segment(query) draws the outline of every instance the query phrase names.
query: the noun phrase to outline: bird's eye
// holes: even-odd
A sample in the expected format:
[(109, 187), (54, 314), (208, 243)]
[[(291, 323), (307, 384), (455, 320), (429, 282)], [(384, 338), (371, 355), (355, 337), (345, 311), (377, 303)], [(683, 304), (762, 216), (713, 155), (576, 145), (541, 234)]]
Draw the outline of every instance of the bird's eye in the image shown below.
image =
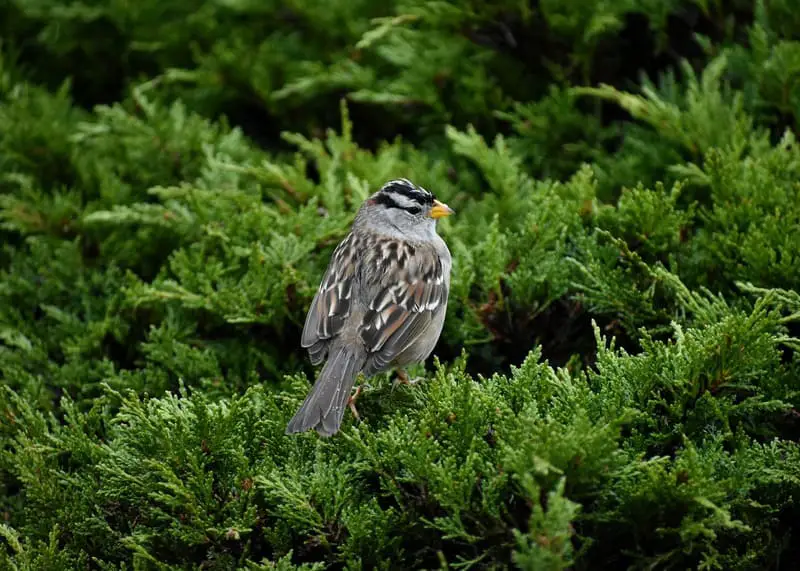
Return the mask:
[(409, 207), (405, 209), (408, 212), (414, 215), (416, 215), (420, 213), (421, 212), (421, 208), (417, 207)]

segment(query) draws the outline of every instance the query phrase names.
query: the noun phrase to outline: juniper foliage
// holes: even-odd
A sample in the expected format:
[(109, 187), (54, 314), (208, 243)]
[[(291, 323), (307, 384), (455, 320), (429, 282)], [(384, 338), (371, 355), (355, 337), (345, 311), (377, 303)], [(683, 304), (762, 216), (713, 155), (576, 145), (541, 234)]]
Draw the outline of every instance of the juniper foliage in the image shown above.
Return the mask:
[[(800, 118), (800, 19), (791, 0), (716, 3), (694, 0), (603, 2), (369, 2), (187, 2), (91, 3), (9, 0), (0, 11), (0, 569), (501, 569), (790, 569), (800, 555), (794, 523), (800, 515), (800, 326), (800, 154), (796, 135)], [(305, 313), (329, 258), (364, 198), (387, 179), (405, 175), (433, 190), (459, 213), (439, 224), (455, 260), (446, 325), (434, 359), (412, 371), (428, 379), (415, 387), (393, 387), (389, 374), (370, 379), (359, 400), (360, 423), (348, 415), (338, 437), (284, 436), (283, 429), (315, 375), (298, 343)]]

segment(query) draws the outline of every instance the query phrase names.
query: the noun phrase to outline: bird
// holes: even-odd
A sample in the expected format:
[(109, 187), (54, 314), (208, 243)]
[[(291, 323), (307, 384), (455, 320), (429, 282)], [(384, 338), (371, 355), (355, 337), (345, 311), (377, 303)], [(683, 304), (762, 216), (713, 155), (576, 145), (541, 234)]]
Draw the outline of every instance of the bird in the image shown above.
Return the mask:
[(340, 430), (346, 406), (350, 406), (354, 417), (359, 418), (354, 405), (361, 388), (351, 397), (352, 388), (359, 373), (366, 378), (394, 370), (402, 383), (413, 384), (419, 379), (409, 380), (405, 367), (425, 361), (435, 348), (443, 328), (450, 289), (452, 257), (447, 245), (436, 229), (439, 220), (454, 214), (454, 210), (439, 200), (429, 191), (404, 177), (388, 181), (361, 204), (348, 232), (335, 249), (308, 310), (300, 342), (314, 366), (324, 365), (305, 399), (286, 426), (286, 435), (315, 430), (320, 436), (331, 437)]

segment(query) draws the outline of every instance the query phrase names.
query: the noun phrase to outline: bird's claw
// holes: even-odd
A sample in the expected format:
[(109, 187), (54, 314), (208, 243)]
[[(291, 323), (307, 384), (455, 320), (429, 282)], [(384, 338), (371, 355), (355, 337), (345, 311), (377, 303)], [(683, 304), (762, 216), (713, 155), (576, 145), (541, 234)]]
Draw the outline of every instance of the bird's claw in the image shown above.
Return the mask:
[(400, 385), (404, 385), (411, 386), (415, 385), (424, 380), (424, 377), (416, 377), (412, 379), (409, 379), (408, 374), (404, 371), (398, 371), (395, 379), (392, 386), (393, 389)]
[(362, 390), (362, 386), (360, 384), (353, 395), (349, 397), (348, 405), (353, 415), (356, 420), (360, 421), (360, 417), (355, 406), (355, 402)]

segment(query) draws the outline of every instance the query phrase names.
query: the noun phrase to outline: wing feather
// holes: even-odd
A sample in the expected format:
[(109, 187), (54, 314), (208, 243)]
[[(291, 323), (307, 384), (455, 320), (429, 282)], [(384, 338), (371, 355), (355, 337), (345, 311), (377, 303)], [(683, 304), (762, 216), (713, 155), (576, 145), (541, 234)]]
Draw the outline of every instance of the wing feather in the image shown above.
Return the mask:
[(309, 351), (310, 360), (314, 366), (320, 364), (327, 355), (329, 340), (340, 332), (352, 309), (351, 299), (356, 268), (355, 254), (358, 248), (358, 238), (350, 232), (336, 248), (308, 311), (301, 339), (301, 345)]
[[(381, 283), (371, 300), (360, 329), (360, 335), (370, 355), (364, 370), (365, 374), (370, 374), (387, 369), (411, 345), (420, 338), (432, 321), (435, 312), (444, 310), (448, 295), (444, 277), (444, 269), (440, 260), (437, 256), (423, 257), (417, 255), (415, 262), (407, 265), (407, 270), (401, 274), (401, 281), (392, 283)], [(431, 260), (426, 263), (421, 260)]]

